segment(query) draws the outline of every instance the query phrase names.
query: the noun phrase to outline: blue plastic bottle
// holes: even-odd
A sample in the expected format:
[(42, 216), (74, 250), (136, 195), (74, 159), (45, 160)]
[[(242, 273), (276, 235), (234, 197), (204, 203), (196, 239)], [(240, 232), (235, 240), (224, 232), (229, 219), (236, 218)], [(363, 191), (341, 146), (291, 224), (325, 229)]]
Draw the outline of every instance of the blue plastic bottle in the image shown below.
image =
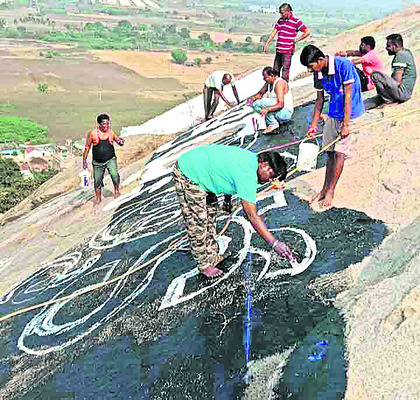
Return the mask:
[(309, 354), (308, 357), (308, 361), (315, 362), (321, 361), (322, 360), (326, 358), (327, 354), (327, 341), (325, 340), (319, 340), (321, 341), (317, 341), (316, 348), (316, 354)]

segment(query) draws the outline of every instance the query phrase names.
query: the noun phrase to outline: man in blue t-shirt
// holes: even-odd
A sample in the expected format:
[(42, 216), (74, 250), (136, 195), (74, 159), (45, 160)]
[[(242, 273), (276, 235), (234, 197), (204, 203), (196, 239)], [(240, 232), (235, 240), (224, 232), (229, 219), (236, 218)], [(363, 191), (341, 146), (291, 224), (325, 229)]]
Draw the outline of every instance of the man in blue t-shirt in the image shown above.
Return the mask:
[(364, 107), (361, 95), (361, 86), (359, 77), (354, 66), (348, 59), (341, 57), (326, 56), (320, 49), (312, 45), (308, 45), (302, 51), (300, 58), (301, 63), (314, 73), (314, 85), (318, 92), (313, 117), (308, 130), (308, 136), (313, 139), (317, 130), (317, 122), (320, 117), (324, 103), (324, 90), (330, 95), (329, 109), (323, 132), (323, 147), (327, 146), (339, 136), (341, 139), (327, 150), (327, 161), (325, 181), (322, 190), (312, 199), (311, 203), (318, 202), (322, 208), (331, 206), (336, 186), (343, 169), (345, 159), (351, 157), (354, 145), (354, 136), (350, 134), (352, 120), (364, 114)]
[(204, 145), (193, 149), (179, 157), (174, 167), (173, 172), (174, 183), (185, 221), (192, 254), (197, 262), (199, 271), (208, 277), (215, 277), (224, 273), (216, 267), (223, 259), (218, 255), (219, 251), (216, 239), (215, 220), (218, 194), (225, 194), (225, 210), (231, 210), (230, 197), (235, 195), (242, 200), (243, 208), (255, 230), (269, 243), (276, 252), (294, 260), (287, 244), (279, 242), (271, 233), (257, 212), (256, 201), (256, 195), (258, 183), (263, 183), (275, 179), (284, 180), (287, 172), (287, 167), (283, 158), (276, 152), (265, 152), (258, 155), (238, 147), (222, 145)]

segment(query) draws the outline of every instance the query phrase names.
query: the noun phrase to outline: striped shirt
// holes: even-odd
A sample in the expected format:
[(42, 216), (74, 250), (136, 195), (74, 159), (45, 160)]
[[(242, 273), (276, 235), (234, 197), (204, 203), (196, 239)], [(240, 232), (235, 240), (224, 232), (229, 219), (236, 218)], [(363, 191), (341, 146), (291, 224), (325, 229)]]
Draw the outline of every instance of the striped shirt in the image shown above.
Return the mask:
[(273, 29), (277, 32), (278, 35), (276, 47), (276, 51), (280, 53), (292, 54), (294, 51), (294, 40), (296, 36), (298, 31), (305, 31), (307, 28), (305, 24), (298, 18), (291, 14), (288, 20), (280, 18), (275, 25)]

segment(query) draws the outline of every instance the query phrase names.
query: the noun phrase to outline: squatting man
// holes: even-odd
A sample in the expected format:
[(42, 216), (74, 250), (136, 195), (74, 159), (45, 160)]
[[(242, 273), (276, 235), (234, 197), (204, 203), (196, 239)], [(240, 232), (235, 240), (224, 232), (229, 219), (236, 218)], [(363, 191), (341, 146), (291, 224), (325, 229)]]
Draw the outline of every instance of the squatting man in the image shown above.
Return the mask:
[(173, 169), (174, 183), (186, 226), (191, 252), (198, 265), (199, 271), (207, 277), (216, 277), (224, 273), (216, 266), (223, 261), (223, 257), (219, 255), (219, 249), (216, 240), (216, 232), (215, 219), (217, 207), (217, 195), (225, 194), (225, 208), (229, 208), (230, 198), (233, 194), (241, 199), (243, 208), (254, 228), (261, 236), (276, 252), (294, 262), (294, 259), (288, 245), (277, 240), (269, 230), (257, 212), (256, 197), (258, 184), (268, 182), (274, 179), (284, 180), (287, 172), (287, 165), (283, 158), (276, 152), (272, 151), (256, 155), (250, 151), (231, 146), (213, 144), (197, 147), (180, 156)]

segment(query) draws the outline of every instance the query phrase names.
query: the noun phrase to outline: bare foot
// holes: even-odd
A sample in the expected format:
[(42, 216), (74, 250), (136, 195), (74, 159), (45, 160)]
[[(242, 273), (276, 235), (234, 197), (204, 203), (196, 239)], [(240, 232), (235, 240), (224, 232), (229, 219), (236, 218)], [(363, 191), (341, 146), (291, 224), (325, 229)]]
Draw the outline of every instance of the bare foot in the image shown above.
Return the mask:
[(121, 192), (118, 190), (114, 192), (113, 197), (116, 198), (120, 197), (121, 196)]
[(95, 196), (93, 201), (94, 205), (97, 205), (101, 203), (101, 196)]
[(331, 207), (334, 196), (334, 192), (329, 191), (329, 192), (326, 193), (324, 199), (321, 203), (320, 205), (324, 208), (327, 207)]
[(279, 128), (279, 125), (277, 124), (273, 124), (275, 125), (268, 125), (268, 127), (261, 133), (265, 134), (268, 134), (274, 131)]
[(213, 266), (210, 266), (205, 269), (201, 271), (200, 272), (206, 276), (206, 277), (211, 278), (219, 276), (224, 274), (225, 273), (221, 270)]
[(387, 102), (383, 103), (380, 107), (379, 105), (378, 109), (381, 109), (389, 107), (397, 106), (401, 103), (396, 102), (390, 103), (385, 103)]
[(309, 204), (315, 203), (320, 201), (324, 199), (326, 194), (325, 191), (326, 190), (323, 190), (320, 192), (309, 201)]

